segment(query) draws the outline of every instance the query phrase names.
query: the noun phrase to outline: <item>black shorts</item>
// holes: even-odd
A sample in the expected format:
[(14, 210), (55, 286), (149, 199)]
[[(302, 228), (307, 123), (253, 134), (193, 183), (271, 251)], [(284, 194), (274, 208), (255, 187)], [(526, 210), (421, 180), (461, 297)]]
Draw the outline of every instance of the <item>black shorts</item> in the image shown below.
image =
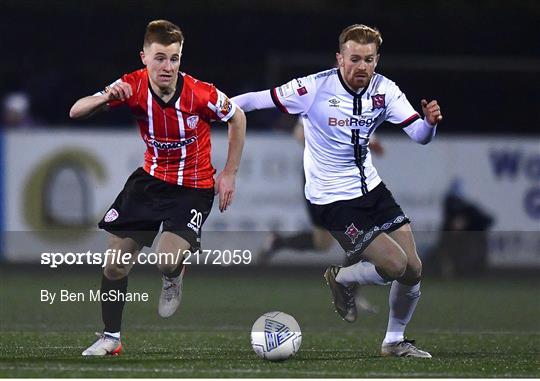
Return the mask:
[(310, 213), (323, 223), (324, 227), (331, 233), (345, 251), (348, 257), (358, 257), (369, 244), (381, 233), (389, 233), (410, 222), (382, 181), (378, 186), (363, 196), (350, 200), (337, 201), (326, 205), (320, 205), (309, 203)]
[(214, 189), (199, 189), (180, 186), (156, 179), (141, 168), (137, 168), (128, 179), (123, 189), (98, 225), (102, 229), (122, 238), (128, 237), (133, 239), (141, 246), (151, 246), (163, 222), (163, 231), (173, 232), (187, 241), (191, 246), (191, 250), (195, 251), (199, 249), (202, 226), (209, 214), (212, 207), (214, 196)]
[(310, 200), (305, 199), (306, 203), (307, 211), (311, 222), (313, 226), (321, 229), (325, 229), (325, 226), (323, 221), (322, 220), (320, 215), (316, 213), (315, 208), (310, 207), (313, 205), (308, 201)]

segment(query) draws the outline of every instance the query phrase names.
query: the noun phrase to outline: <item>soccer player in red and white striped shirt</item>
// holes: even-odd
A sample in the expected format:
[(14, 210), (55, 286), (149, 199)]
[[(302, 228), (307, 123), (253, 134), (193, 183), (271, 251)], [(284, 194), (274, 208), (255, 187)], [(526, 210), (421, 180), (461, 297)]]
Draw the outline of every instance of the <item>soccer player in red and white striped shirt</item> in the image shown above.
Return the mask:
[[(80, 99), (71, 108), (70, 117), (76, 119), (87, 117), (97, 112), (120, 106), (129, 107), (138, 124), (141, 135), (147, 147), (144, 157), (144, 166), (133, 173), (107, 213), (99, 223), (99, 227), (112, 233), (108, 248), (131, 253), (135, 259), (142, 246), (151, 246), (162, 223), (163, 231), (157, 245), (157, 253), (182, 253), (188, 250), (195, 251), (199, 248), (202, 225), (210, 213), (214, 196), (214, 185), (219, 194), (219, 208), (222, 213), (232, 203), (235, 187), (235, 180), (241, 157), (245, 136), (246, 120), (243, 111), (232, 103), (228, 97), (211, 84), (200, 81), (179, 71), (184, 36), (179, 27), (165, 20), (157, 20), (149, 23), (146, 30), (141, 58), (145, 68), (124, 75), (101, 92)], [(124, 301), (102, 301), (102, 314), (105, 327), (100, 339), (82, 353), (86, 356), (100, 356), (121, 353), (120, 330)], [(184, 269), (181, 255), (174, 263), (164, 261), (157, 266), (163, 274), (163, 286), (159, 306), (159, 314), (163, 317), (170, 317), (180, 305)], [(214, 184), (215, 170), (211, 163), (210, 123), (213, 119), (228, 123), (229, 148), (226, 165)], [(127, 276), (133, 264), (124, 265), (115, 261), (108, 261), (103, 272), (101, 295), (123, 294), (127, 293)]]

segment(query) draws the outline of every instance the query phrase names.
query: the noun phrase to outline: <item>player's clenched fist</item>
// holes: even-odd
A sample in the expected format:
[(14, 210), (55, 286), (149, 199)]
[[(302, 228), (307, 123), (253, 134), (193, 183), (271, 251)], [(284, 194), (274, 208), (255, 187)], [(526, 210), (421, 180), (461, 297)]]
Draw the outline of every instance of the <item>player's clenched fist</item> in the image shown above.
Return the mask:
[(428, 123), (432, 125), (436, 125), (438, 123), (443, 120), (441, 109), (436, 100), (432, 100), (429, 104), (426, 99), (422, 99), (421, 102), (423, 113)]
[(131, 86), (127, 83), (122, 81), (119, 81), (108, 87), (104, 90), (108, 101), (117, 100), (124, 101), (128, 99), (132, 96), (132, 90)]

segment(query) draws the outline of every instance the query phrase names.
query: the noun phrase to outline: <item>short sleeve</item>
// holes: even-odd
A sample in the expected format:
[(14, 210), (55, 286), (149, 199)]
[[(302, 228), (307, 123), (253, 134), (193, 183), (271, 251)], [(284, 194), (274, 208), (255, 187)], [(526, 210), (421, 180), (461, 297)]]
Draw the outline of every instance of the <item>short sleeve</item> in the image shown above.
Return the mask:
[(386, 121), (399, 126), (403, 128), (406, 127), (421, 117), (412, 106), (404, 94), (395, 83), (392, 83), (389, 90), (386, 91), (391, 96), (386, 107)]
[(206, 106), (209, 112), (211, 120), (218, 120), (226, 122), (233, 116), (236, 110), (235, 104), (222, 92), (212, 85), (210, 85), (209, 94), (209, 98)]
[(316, 84), (314, 76), (308, 76), (306, 77), (294, 79), (281, 86), (274, 88), (270, 90), (272, 99), (277, 108), (284, 113), (293, 114), (303, 114), (308, 112), (315, 98), (316, 88)]

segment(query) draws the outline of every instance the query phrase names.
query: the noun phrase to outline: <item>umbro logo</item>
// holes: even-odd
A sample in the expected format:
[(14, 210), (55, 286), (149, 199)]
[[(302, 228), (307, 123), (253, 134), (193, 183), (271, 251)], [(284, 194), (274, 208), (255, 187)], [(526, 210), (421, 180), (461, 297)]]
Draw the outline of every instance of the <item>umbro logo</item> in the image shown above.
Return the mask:
[(335, 98), (331, 98), (328, 102), (329, 102), (329, 106), (332, 107), (339, 107), (340, 100), (339, 100)]

